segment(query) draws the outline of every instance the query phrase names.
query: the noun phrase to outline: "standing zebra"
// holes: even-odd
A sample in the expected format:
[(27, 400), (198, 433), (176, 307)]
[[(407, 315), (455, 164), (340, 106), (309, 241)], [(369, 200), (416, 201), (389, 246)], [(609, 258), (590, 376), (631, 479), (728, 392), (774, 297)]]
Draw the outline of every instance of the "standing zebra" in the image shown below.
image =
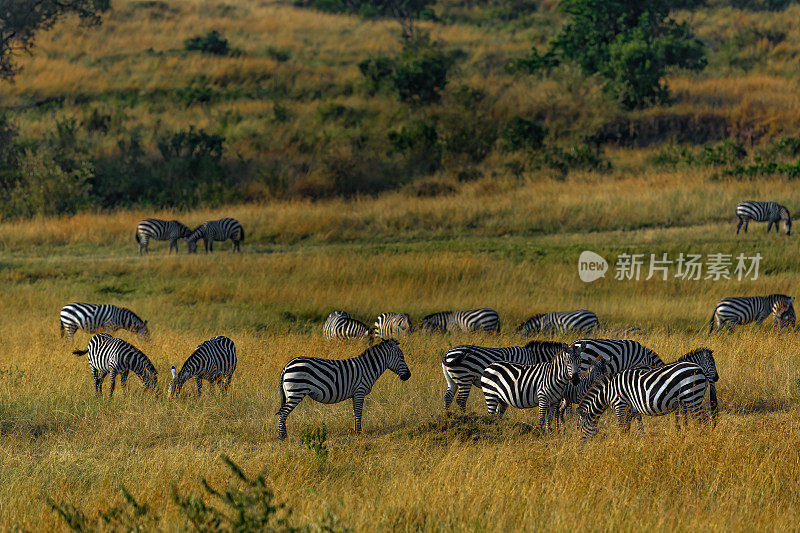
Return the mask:
[(146, 390), (157, 390), (157, 372), (154, 366), (144, 353), (122, 339), (116, 338), (104, 333), (99, 333), (92, 336), (88, 344), (88, 350), (76, 350), (72, 353), (78, 356), (87, 354), (95, 384), (95, 389), (98, 396), (102, 396), (102, 385), (106, 375), (110, 375), (111, 380), (109, 398), (113, 397), (116, 375), (120, 374), (120, 384), (125, 392), (129, 370), (133, 372), (141, 378)]
[(580, 353), (576, 351), (562, 351), (549, 362), (532, 365), (522, 365), (505, 361), (495, 362), (488, 366), (482, 375), (480, 383), (484, 394), (489, 415), (497, 414), (502, 415), (508, 405), (521, 409), (530, 408), (538, 406), (538, 421), (537, 428), (543, 428), (546, 421), (548, 429), (552, 420), (558, 421), (555, 413), (564, 395), (565, 388), (580, 363)]
[(162, 240), (170, 240), (169, 253), (174, 249), (178, 253), (177, 239), (186, 238), (192, 234), (191, 230), (180, 222), (176, 220), (167, 221), (153, 218), (140, 221), (137, 227), (136, 234), (136, 240), (139, 245), (139, 256), (143, 253), (149, 253), (148, 246), (149, 239)]
[(229, 388), (237, 362), (235, 346), (232, 340), (224, 336), (216, 336), (196, 346), (197, 347), (185, 362), (178, 373), (173, 365), (171, 371), (172, 377), (168, 387), (168, 393), (170, 397), (178, 396), (184, 383), (195, 376), (196, 379), (198, 396), (201, 396), (202, 379), (208, 380), (210, 388), (216, 383), (220, 384), (221, 393), (225, 394)]
[(452, 348), (446, 352), (442, 360), (442, 368), (447, 384), (447, 389), (444, 396), (445, 410), (449, 408), (455, 396), (458, 405), (464, 413), (470, 390), (473, 385), (479, 388), (481, 376), (487, 367), (494, 362), (503, 361), (526, 365), (531, 365), (549, 362), (559, 353), (567, 348), (566, 344), (554, 342), (532, 341), (525, 345), (499, 348), (492, 348), (470, 345), (462, 345)]
[(403, 313), (397, 313), (389, 312), (380, 314), (377, 318), (373, 327), (373, 336), (382, 339), (396, 338), (411, 332), (412, 331), (409, 314)]
[(359, 356), (343, 360), (335, 360), (306, 357), (299, 357), (291, 360), (283, 369), (280, 380), (281, 405), (277, 412), (279, 438), (286, 438), (286, 418), (306, 395), (321, 403), (331, 404), (352, 398), (354, 415), (354, 429), (356, 433), (361, 433), (361, 421), (364, 398), (369, 394), (375, 382), (387, 368), (395, 373), (404, 381), (409, 379), (411, 375), (397, 341), (391, 338), (369, 348)]
[[(679, 358), (676, 362), (681, 362), (686, 361), (694, 363), (700, 366), (708, 383), (709, 395), (709, 405), (711, 413), (712, 421), (715, 427), (718, 411), (718, 404), (715, 384), (719, 379), (719, 377), (713, 355), (713, 351), (707, 348), (700, 348), (691, 351)], [(676, 422), (678, 414), (676, 411)]]
[(595, 313), (585, 310), (576, 310), (578, 311), (558, 312), (554, 312), (535, 315), (528, 319), (517, 327), (517, 332), (525, 336), (531, 335), (533, 333), (563, 332), (571, 330), (582, 332), (590, 332), (598, 326), (598, 319)]
[(777, 234), (779, 222), (783, 219), (786, 235), (790, 235), (792, 220), (786, 207), (775, 202), (745, 201), (738, 204), (736, 210), (736, 214), (739, 219), (737, 227), (737, 236), (743, 224), (745, 233), (747, 233), (749, 221), (752, 219), (758, 222), (768, 222), (767, 230), (768, 234), (774, 223)]
[(630, 340), (596, 339), (581, 339), (572, 343), (569, 348), (572, 351), (576, 351), (581, 354), (581, 364), (579, 369), (580, 373), (586, 371), (601, 358), (607, 366), (607, 372), (613, 375), (624, 370), (639, 366), (659, 367), (665, 365), (656, 353), (636, 341)]
[(363, 338), (368, 340), (371, 344), (371, 334), (370, 330), (366, 324), (350, 317), (348, 313), (344, 311), (333, 311), (327, 318), (323, 326), (323, 334), (326, 340), (343, 340)]
[(134, 313), (128, 309), (106, 304), (70, 303), (63, 307), (60, 313), (60, 329), (62, 338), (66, 334), (67, 338), (72, 337), (78, 329), (84, 329), (90, 332), (104, 331), (115, 331), (121, 329), (125, 329), (137, 334), (142, 339), (146, 339), (149, 334), (147, 321), (143, 321)]
[(479, 309), (464, 311), (448, 311), (431, 314), (423, 318), (421, 322), (421, 326), (431, 332), (440, 330), (450, 332), (471, 332), (475, 331), (500, 332), (499, 316), (495, 310), (488, 308)]
[(740, 325), (755, 322), (760, 326), (770, 314), (774, 315), (775, 325), (781, 328), (794, 325), (793, 297), (780, 294), (773, 294), (767, 296), (737, 297), (725, 298), (717, 303), (711, 318), (709, 333), (722, 329), (723, 325), (727, 325), (730, 331), (736, 325)]
[(201, 237), (204, 241), (205, 249), (206, 253), (213, 252), (213, 241), (224, 241), (230, 238), (233, 242), (233, 252), (240, 251), (240, 241), (244, 241), (245, 237), (244, 231), (242, 226), (236, 219), (230, 218), (224, 218), (219, 220), (205, 222), (191, 232), (189, 236), (185, 238), (188, 246), (189, 253), (196, 253), (197, 249), (197, 242)]
[(614, 408), (620, 425), (624, 432), (630, 429), (630, 421), (637, 415), (644, 414), (653, 416), (666, 414), (680, 408), (690, 411), (698, 420), (702, 419), (701, 408), (708, 382), (702, 368), (696, 364), (686, 360), (655, 368), (636, 368), (626, 370), (610, 378), (604, 377), (599, 378), (586, 394), (579, 407), (579, 426), (584, 438), (595, 435), (597, 431), (597, 419), (610, 406)]

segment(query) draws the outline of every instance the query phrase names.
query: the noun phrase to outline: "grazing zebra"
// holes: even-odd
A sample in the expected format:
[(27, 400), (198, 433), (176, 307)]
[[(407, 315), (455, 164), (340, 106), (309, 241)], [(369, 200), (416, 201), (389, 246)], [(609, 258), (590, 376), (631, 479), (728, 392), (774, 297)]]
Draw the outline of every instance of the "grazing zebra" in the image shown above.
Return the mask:
[(176, 220), (168, 221), (157, 219), (146, 219), (139, 222), (136, 232), (136, 240), (139, 245), (139, 256), (144, 252), (149, 254), (148, 245), (149, 239), (162, 240), (170, 240), (169, 253), (174, 249), (178, 253), (177, 239), (186, 238), (192, 234), (191, 230), (180, 222)]
[(590, 332), (598, 326), (598, 319), (595, 313), (585, 310), (576, 310), (578, 311), (560, 312), (554, 312), (535, 315), (528, 319), (518, 326), (517, 332), (525, 336), (535, 333), (562, 332), (573, 330), (581, 332)]
[(636, 341), (630, 340), (596, 339), (580, 339), (570, 345), (569, 350), (581, 353), (581, 364), (578, 372), (585, 372), (596, 362), (601, 359), (605, 362), (608, 372), (613, 375), (624, 370), (639, 366), (659, 367), (665, 365), (656, 353)]
[(788, 209), (784, 206), (774, 202), (745, 201), (738, 204), (736, 210), (736, 214), (739, 219), (737, 227), (737, 236), (743, 224), (745, 233), (747, 233), (749, 221), (752, 219), (758, 222), (768, 222), (767, 230), (768, 234), (774, 223), (777, 234), (779, 222), (783, 219), (786, 235), (790, 235), (792, 221)]
[(142, 339), (146, 339), (149, 334), (147, 321), (143, 321), (134, 313), (128, 309), (106, 304), (71, 303), (64, 306), (60, 313), (60, 329), (62, 338), (66, 334), (67, 338), (72, 337), (78, 329), (84, 329), (90, 332), (105, 331), (115, 331), (121, 329), (125, 329), (137, 334)]
[(154, 366), (144, 353), (122, 339), (116, 338), (104, 333), (99, 333), (92, 336), (88, 344), (88, 350), (74, 350), (73, 354), (80, 356), (87, 354), (95, 384), (95, 389), (98, 396), (102, 396), (102, 385), (106, 375), (110, 375), (111, 380), (109, 398), (113, 397), (116, 375), (121, 374), (120, 383), (124, 392), (126, 388), (128, 373), (132, 371), (139, 376), (145, 386), (145, 390), (157, 390), (157, 372)]
[[(676, 362), (681, 362), (686, 361), (694, 363), (701, 367), (708, 383), (709, 393), (709, 404), (713, 425), (716, 426), (716, 422), (718, 411), (718, 404), (715, 385), (719, 378), (712, 350), (705, 348), (700, 348), (691, 351), (678, 359)], [(676, 412), (676, 422), (678, 414)]]
[(240, 251), (240, 242), (245, 240), (244, 230), (242, 226), (236, 219), (230, 218), (224, 218), (219, 220), (205, 222), (191, 232), (189, 236), (185, 238), (188, 245), (188, 249), (189, 253), (196, 253), (197, 249), (197, 242), (201, 237), (204, 241), (205, 249), (206, 253), (213, 252), (213, 241), (224, 241), (230, 238), (233, 242), (233, 252)]
[(562, 351), (549, 362), (532, 365), (525, 365), (504, 361), (494, 362), (483, 372), (480, 382), (485, 398), (488, 413), (492, 415), (496, 413), (502, 416), (508, 405), (521, 409), (530, 408), (538, 406), (538, 421), (537, 428), (542, 428), (546, 421), (548, 429), (552, 420), (559, 421), (554, 415), (564, 396), (565, 387), (580, 364), (580, 353), (576, 351)]
[(682, 361), (655, 368), (642, 367), (625, 370), (612, 377), (600, 377), (584, 396), (579, 408), (579, 426), (584, 438), (597, 434), (597, 419), (610, 406), (614, 408), (620, 425), (624, 432), (629, 430), (631, 421), (635, 415), (663, 415), (681, 408), (691, 412), (699, 421), (703, 418), (701, 408), (708, 382), (701, 366), (688, 361)]
[(442, 360), (442, 368), (447, 384), (447, 390), (444, 396), (445, 409), (449, 409), (454, 397), (462, 412), (466, 410), (466, 405), (472, 385), (479, 387), (481, 376), (487, 367), (494, 362), (504, 361), (527, 365), (549, 362), (556, 355), (567, 348), (566, 344), (554, 342), (532, 341), (525, 345), (500, 348), (492, 348), (470, 345), (462, 345), (452, 348), (446, 352)]
[(483, 331), (500, 333), (499, 316), (495, 310), (487, 308), (478, 309), (465, 311), (448, 311), (431, 314), (423, 318), (421, 322), (421, 327), (429, 331), (466, 332)]
[(375, 321), (372, 332), (374, 337), (382, 339), (396, 338), (406, 334), (412, 332), (411, 324), (409, 315), (404, 313), (397, 313), (390, 312), (380, 314)]
[(709, 333), (722, 329), (723, 325), (728, 325), (729, 330), (733, 330), (733, 326), (755, 322), (759, 325), (772, 313), (775, 318), (775, 325), (781, 328), (794, 325), (793, 297), (780, 294), (767, 295), (769, 296), (737, 297), (725, 298), (717, 303), (711, 318)]
[(225, 394), (229, 388), (237, 362), (235, 346), (232, 340), (224, 336), (216, 336), (196, 346), (197, 347), (185, 362), (178, 373), (173, 365), (171, 371), (172, 377), (168, 387), (168, 393), (170, 397), (178, 396), (184, 383), (195, 376), (196, 379), (198, 396), (201, 396), (202, 379), (208, 380), (210, 388), (216, 383), (220, 384), (221, 393)]
[(291, 360), (283, 369), (280, 380), (281, 405), (276, 414), (278, 418), (278, 434), (281, 439), (286, 437), (286, 418), (306, 395), (321, 403), (331, 404), (352, 398), (354, 415), (354, 429), (356, 433), (361, 433), (361, 421), (364, 398), (369, 394), (375, 382), (387, 368), (395, 373), (404, 381), (409, 379), (411, 375), (397, 341), (392, 338), (369, 348), (359, 356), (343, 360), (335, 360), (305, 357), (299, 357)]
[(326, 340), (343, 340), (365, 338), (371, 343), (371, 332), (366, 324), (350, 317), (348, 313), (344, 311), (333, 311), (327, 318), (323, 326), (323, 334)]
[(559, 419), (563, 424), (565, 415), (568, 410), (571, 414), (573, 404), (580, 404), (580, 402), (599, 376), (608, 371), (605, 364), (602, 360), (596, 364), (592, 364), (588, 370), (583, 372), (579, 373), (579, 379), (577, 384), (574, 383), (574, 379), (569, 381), (564, 390), (564, 402), (559, 410)]

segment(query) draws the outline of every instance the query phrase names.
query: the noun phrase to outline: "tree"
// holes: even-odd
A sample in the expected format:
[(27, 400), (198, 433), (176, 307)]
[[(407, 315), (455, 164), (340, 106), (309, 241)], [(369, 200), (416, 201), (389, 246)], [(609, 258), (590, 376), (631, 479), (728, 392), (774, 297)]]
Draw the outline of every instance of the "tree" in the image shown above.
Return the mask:
[(34, 39), (37, 32), (51, 27), (62, 16), (70, 13), (77, 14), (86, 24), (96, 24), (100, 22), (100, 13), (109, 8), (109, 0), (0, 0), (0, 79), (12, 79), (19, 69), (14, 57), (20, 53), (30, 52), (34, 44)]

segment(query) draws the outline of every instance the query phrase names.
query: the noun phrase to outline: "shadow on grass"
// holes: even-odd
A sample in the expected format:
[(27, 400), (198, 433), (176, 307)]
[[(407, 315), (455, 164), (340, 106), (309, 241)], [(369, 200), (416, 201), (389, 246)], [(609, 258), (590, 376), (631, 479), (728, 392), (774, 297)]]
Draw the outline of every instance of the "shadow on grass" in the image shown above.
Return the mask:
[(0, 423), (0, 437), (6, 437), (14, 435), (19, 436), (28, 437), (34, 440), (47, 436), (65, 433), (72, 429), (70, 425), (62, 421), (42, 422), (35, 422), (23, 420), (2, 420)]
[(432, 420), (412, 428), (399, 429), (391, 434), (407, 437), (423, 437), (437, 443), (446, 444), (454, 441), (463, 442), (502, 442), (514, 437), (528, 436), (540, 434), (535, 425), (518, 422), (514, 422), (501, 419), (495, 416), (472, 414), (443, 414)]
[(755, 400), (743, 403), (737, 403), (726, 406), (720, 411), (726, 414), (744, 416), (756, 414), (762, 414), (788, 412), (797, 407), (800, 402), (797, 400), (775, 400), (755, 399)]

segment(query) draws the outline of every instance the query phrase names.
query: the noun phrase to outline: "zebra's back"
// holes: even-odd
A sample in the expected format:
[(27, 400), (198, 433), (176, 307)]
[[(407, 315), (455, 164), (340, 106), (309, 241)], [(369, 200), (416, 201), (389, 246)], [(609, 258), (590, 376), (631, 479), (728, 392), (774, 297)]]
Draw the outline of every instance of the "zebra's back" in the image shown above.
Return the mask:
[(524, 335), (528, 335), (534, 332), (558, 332), (575, 331), (587, 333), (593, 330), (598, 326), (599, 322), (595, 313), (587, 310), (577, 310), (573, 311), (544, 313), (546, 314), (535, 315), (522, 323), (516, 330)]
[(213, 377), (232, 374), (236, 370), (237, 360), (235, 345), (232, 340), (225, 336), (216, 336), (199, 344), (183, 365), (179, 374), (184, 378), (184, 374), (191, 376), (202, 374), (206, 376)]
[(411, 326), (409, 314), (404, 313), (388, 312), (380, 314), (377, 318), (374, 324), (373, 329), (375, 336), (384, 339), (396, 338), (411, 332)]
[(600, 339), (580, 339), (571, 344), (569, 349), (582, 349), (580, 371), (588, 370), (599, 358), (604, 360), (611, 374), (615, 374), (623, 370), (642, 365), (654, 367), (663, 366), (663, 362), (657, 354), (636, 341), (630, 340)]
[(349, 314), (343, 311), (335, 311), (329, 315), (323, 327), (323, 334), (326, 340), (342, 340), (364, 338), (369, 338), (370, 334), (370, 330), (364, 323), (350, 317)]

